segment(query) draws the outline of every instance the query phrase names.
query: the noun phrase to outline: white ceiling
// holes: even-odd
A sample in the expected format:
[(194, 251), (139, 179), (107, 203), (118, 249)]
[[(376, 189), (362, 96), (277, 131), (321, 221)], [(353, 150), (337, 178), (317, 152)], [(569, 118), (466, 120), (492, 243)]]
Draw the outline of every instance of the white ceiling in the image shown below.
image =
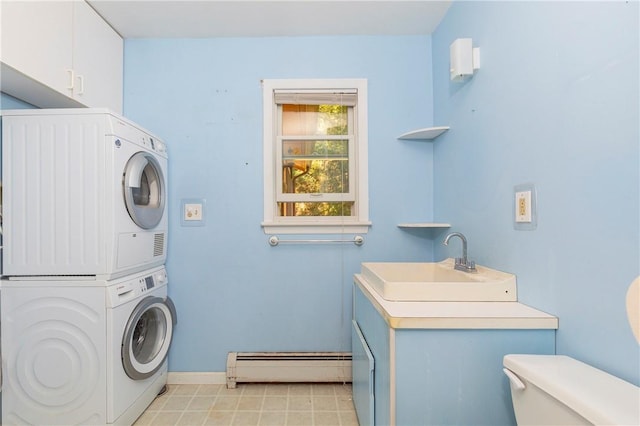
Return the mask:
[(124, 38), (178, 38), (284, 36), (341, 35), (410, 35), (431, 34), (444, 16), (452, 0), (297, 0), (274, 1), (270, 0), (87, 0)]

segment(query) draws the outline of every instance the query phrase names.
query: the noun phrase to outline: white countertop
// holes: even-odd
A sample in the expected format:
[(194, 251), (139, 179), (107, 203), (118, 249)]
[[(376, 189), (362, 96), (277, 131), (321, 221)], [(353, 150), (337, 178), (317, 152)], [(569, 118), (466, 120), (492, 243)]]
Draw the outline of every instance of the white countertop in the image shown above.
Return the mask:
[(383, 299), (367, 282), (360, 274), (356, 274), (354, 280), (391, 328), (400, 329), (558, 329), (558, 318), (518, 302), (419, 302), (391, 301)]

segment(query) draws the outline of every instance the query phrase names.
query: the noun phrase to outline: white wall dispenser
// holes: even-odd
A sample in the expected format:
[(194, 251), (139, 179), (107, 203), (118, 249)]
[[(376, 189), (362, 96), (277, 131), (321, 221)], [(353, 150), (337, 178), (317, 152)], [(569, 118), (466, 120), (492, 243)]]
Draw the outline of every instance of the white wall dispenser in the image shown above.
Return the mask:
[(480, 53), (479, 48), (473, 48), (472, 39), (470, 38), (458, 38), (450, 46), (450, 77), (453, 82), (461, 82), (473, 76), (475, 70), (480, 69)]

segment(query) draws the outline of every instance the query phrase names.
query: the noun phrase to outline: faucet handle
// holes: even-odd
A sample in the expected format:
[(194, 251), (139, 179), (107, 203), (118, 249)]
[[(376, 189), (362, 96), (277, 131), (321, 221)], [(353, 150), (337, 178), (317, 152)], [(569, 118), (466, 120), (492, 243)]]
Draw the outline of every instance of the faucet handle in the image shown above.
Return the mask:
[(470, 261), (463, 258), (455, 258), (455, 262), (454, 269), (460, 270), (466, 272), (476, 272), (475, 261)]

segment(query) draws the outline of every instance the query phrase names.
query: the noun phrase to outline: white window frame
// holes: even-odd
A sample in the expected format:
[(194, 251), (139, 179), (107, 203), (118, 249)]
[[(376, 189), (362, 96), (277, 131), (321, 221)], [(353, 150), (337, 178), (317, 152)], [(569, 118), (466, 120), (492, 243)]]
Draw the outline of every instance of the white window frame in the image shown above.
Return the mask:
[[(367, 79), (269, 79), (263, 81), (263, 150), (264, 172), (264, 219), (262, 226), (266, 234), (332, 234), (367, 233), (370, 226), (368, 202), (368, 172)], [(353, 189), (355, 193), (355, 214), (351, 216), (295, 217), (280, 217), (277, 210), (278, 183), (282, 176), (278, 166), (279, 141), (276, 137), (277, 107), (274, 97), (275, 91), (294, 91), (357, 91), (357, 103), (354, 109), (354, 120), (357, 143), (352, 145), (355, 162), (355, 185)]]

